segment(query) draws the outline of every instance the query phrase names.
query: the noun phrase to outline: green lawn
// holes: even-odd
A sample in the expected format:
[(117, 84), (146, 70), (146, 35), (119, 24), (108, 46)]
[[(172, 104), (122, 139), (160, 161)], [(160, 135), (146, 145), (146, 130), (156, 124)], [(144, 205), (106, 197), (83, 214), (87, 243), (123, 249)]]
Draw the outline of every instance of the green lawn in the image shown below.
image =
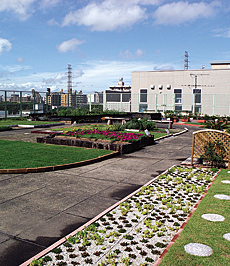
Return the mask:
[(35, 125), (52, 124), (57, 123), (59, 122), (50, 121), (52, 122), (46, 121), (32, 121), (22, 120), (18, 119), (20, 120), (12, 119), (3, 119), (1, 120), (0, 121), (0, 127), (3, 126), (16, 125), (20, 124), (21, 125)]
[(73, 147), (54, 145), (48, 145), (44, 144), (14, 141), (0, 140), (1, 153), (0, 154), (0, 169), (5, 169), (28, 168), (41, 167), (48, 166), (59, 165), (77, 162), (83, 161), (99, 157), (100, 156), (113, 153), (113, 151), (96, 149), (88, 149), (77, 147)]
[[(230, 233), (230, 201), (213, 198), (215, 194), (223, 194), (230, 195), (230, 184), (221, 183), (222, 180), (230, 180), (230, 175), (226, 170), (222, 170), (203, 199), (178, 238), (164, 258), (160, 266), (183, 266), (187, 265), (192, 266), (217, 266), (230, 265), (230, 242), (223, 238), (223, 234)], [(210, 246), (213, 250), (213, 254), (208, 257), (200, 257), (191, 255), (185, 252), (184, 246), (190, 243), (198, 243)], [(218, 214), (225, 217), (224, 222), (215, 222), (207, 221), (200, 216), (208, 213)]]

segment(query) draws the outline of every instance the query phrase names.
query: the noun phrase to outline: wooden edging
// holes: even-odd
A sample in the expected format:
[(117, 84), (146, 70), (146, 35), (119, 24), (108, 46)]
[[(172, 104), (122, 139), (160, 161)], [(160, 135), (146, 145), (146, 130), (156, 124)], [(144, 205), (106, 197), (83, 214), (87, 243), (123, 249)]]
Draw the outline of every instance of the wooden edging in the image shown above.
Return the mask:
[(29, 168), (11, 169), (0, 169), (0, 174), (15, 174), (34, 173), (44, 172), (53, 171), (67, 169), (75, 167), (78, 167), (91, 164), (98, 162), (115, 157), (116, 156), (121, 154), (119, 153), (121, 152), (117, 151), (110, 154), (105, 155), (95, 158), (83, 161), (67, 164), (51, 166), (41, 167), (33, 168)]

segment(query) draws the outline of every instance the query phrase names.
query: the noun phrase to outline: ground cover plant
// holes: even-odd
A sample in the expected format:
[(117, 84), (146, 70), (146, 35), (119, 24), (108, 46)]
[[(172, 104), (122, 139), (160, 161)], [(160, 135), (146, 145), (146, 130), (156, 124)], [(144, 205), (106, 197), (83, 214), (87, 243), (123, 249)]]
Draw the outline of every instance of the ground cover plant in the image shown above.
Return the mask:
[[(221, 171), (206, 195), (199, 205), (197, 209), (192, 216), (184, 229), (172, 247), (171, 247), (160, 265), (165, 266), (171, 266), (176, 265), (180, 266), (189, 265), (201, 265), (206, 266), (229, 265), (230, 255), (229, 251), (230, 249), (230, 241), (223, 238), (223, 234), (230, 233), (229, 225), (230, 215), (230, 202), (226, 200), (215, 199), (213, 195), (220, 194), (230, 195), (230, 184), (222, 183), (223, 180), (230, 180), (230, 173), (226, 170), (221, 170)], [(207, 245), (213, 249), (213, 255), (205, 257), (194, 256), (185, 252), (184, 247), (189, 243), (201, 243)], [(222, 222), (214, 222), (205, 220), (201, 216), (207, 213), (213, 213), (221, 215), (226, 219)]]
[[(183, 223), (214, 177), (217, 169), (186, 168), (178, 166), (172, 168), (160, 176), (147, 186), (143, 186), (138, 192), (133, 194), (130, 198), (121, 203), (112, 210), (87, 227), (80, 231), (75, 235), (70, 236), (63, 244), (58, 247), (61, 256), (57, 257), (53, 250), (44, 257), (34, 261), (31, 263), (37, 263), (42, 262), (42, 265), (88, 265), (90, 264), (102, 266), (107, 265), (151, 265), (157, 260)], [(45, 257), (50, 259), (44, 262)]]
[(37, 143), (14, 141), (0, 140), (1, 151), (0, 156), (0, 169), (6, 169), (29, 168), (40, 167), (58, 165), (66, 164), (83, 161), (99, 157), (100, 156), (112, 153), (112, 151), (107, 150), (91, 149), (87, 149), (79, 147), (73, 147), (54, 145), (49, 145)]

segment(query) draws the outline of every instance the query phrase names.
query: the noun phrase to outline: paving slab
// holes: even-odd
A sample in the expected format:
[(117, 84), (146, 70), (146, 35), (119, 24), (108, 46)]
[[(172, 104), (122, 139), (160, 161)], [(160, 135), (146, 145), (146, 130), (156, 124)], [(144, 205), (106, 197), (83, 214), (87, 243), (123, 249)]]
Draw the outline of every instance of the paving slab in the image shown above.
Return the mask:
[(24, 231), (17, 235), (22, 239), (25, 239), (32, 242), (36, 243), (38, 245), (45, 246), (47, 247), (51, 245), (61, 238), (64, 237), (72, 232), (77, 228), (81, 226), (90, 220), (89, 218), (82, 217), (76, 213), (75, 214), (75, 215), (69, 213), (63, 212), (55, 216), (38, 224), (35, 224), (35, 226), (29, 230)]
[(116, 203), (118, 201), (115, 199), (113, 199), (109, 197), (105, 197), (100, 194), (101, 195), (99, 195), (89, 198), (86, 200), (72, 207), (68, 208), (65, 212), (72, 215), (85, 217), (90, 220), (91, 219), (95, 217), (108, 208)]

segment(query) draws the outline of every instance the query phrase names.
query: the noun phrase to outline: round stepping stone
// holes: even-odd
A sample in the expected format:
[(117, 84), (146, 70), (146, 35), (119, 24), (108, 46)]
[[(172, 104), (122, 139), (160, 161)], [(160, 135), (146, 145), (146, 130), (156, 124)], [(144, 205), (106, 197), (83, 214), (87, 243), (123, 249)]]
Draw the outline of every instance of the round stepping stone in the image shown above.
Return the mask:
[(199, 256), (208, 256), (212, 255), (213, 251), (211, 250), (213, 249), (208, 246), (203, 244), (195, 243), (190, 243), (186, 245), (185, 244), (184, 248), (186, 252), (192, 255)]
[(220, 199), (226, 200), (230, 200), (230, 196), (222, 194), (221, 194), (214, 195), (215, 198)]
[(221, 216), (223, 215), (213, 214), (203, 214), (201, 217), (209, 221), (217, 222), (220, 221), (220, 222), (225, 220), (225, 217)]
[(230, 233), (226, 233), (228, 234), (224, 234), (223, 236), (226, 240), (230, 241)]
[(222, 180), (224, 181), (220, 181), (223, 183), (230, 184), (230, 180)]

